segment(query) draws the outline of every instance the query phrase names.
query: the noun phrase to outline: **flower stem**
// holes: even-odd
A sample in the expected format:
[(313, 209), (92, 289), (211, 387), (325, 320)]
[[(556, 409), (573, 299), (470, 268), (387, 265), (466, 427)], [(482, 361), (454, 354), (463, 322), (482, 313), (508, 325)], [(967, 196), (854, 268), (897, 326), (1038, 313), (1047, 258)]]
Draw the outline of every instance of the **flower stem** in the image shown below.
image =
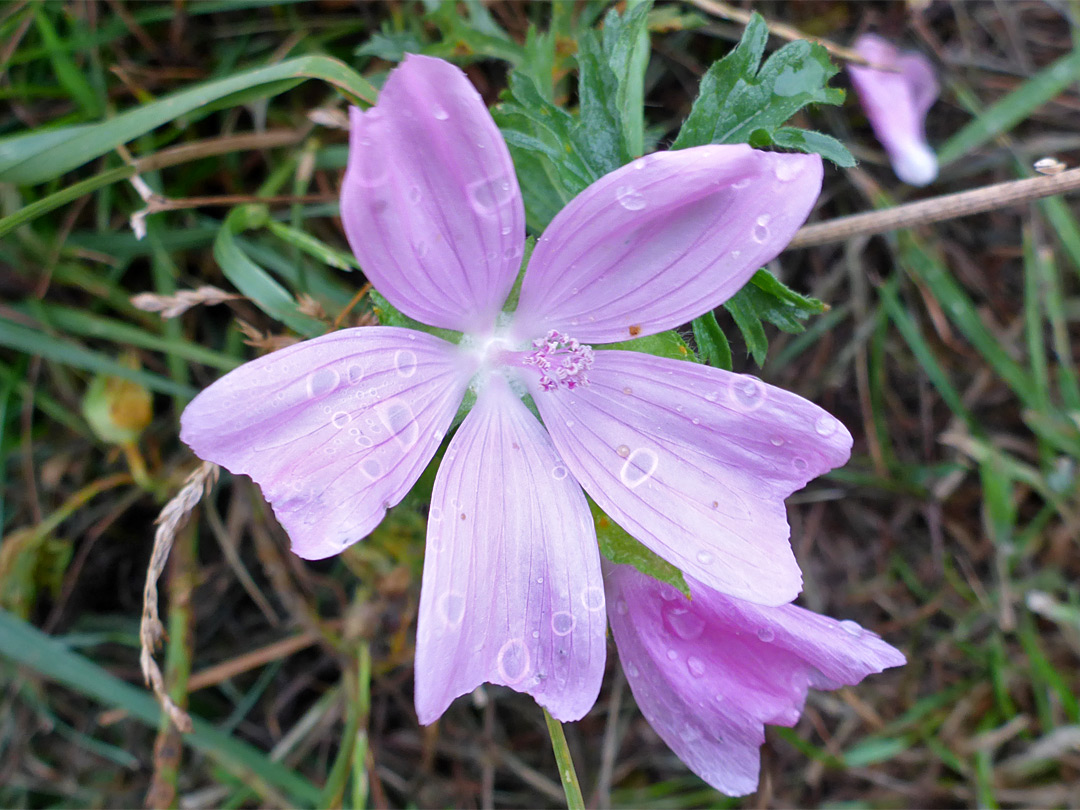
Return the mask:
[(543, 708), (545, 718), (567, 803), (568, 810), (584, 810), (585, 805), (580, 786), (561, 723), (555, 719)]

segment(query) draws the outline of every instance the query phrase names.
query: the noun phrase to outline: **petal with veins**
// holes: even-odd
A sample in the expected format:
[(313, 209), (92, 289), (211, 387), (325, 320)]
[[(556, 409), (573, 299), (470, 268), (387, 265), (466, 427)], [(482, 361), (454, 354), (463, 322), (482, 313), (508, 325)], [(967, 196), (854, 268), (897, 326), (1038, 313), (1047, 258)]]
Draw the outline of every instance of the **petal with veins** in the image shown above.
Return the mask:
[(805, 399), (752, 378), (697, 364), (634, 352), (597, 350), (587, 386), (549, 391), (533, 390), (533, 398), (559, 452), (572, 473), (601, 508), (633, 536), (690, 575), (729, 595), (772, 606), (789, 602), (801, 589), (801, 574), (790, 547), (784, 499), (813, 478), (846, 462), (852, 439), (840, 422)]
[(255, 479), (292, 541), (294, 551), (301, 557), (314, 560), (335, 554), (366, 535), (382, 520), (386, 510), (405, 496), (434, 454), (456, 412), (472, 371), (453, 345), (424, 333), (392, 327), (364, 327), (339, 331), (279, 350), (237, 368), (200, 393), (183, 412), (181, 438), (200, 457)]
[(459, 68), (437, 59), (410, 54), (389, 76), (376, 106), (365, 112), (352, 109), (349, 161), (342, 191), (341, 215), (349, 242), (369, 281), (400, 311), (425, 323), (461, 331), (482, 331), (493, 324), (516, 278), (524, 247), (524, 208), (508, 149), (478, 93)]
[(564, 721), (580, 719), (596, 700), (604, 670), (606, 625), (603, 584), (594, 526), (584, 495), (557, 455), (542, 427), (500, 377), (490, 382), (452, 440), (436, 477), (428, 528), (416, 648), (416, 706), (421, 723), (432, 723), (454, 699), (487, 681), (530, 694), (555, 717)]
[(522, 336), (534, 337), (554, 328), (586, 343), (615, 342), (676, 327), (719, 305), (742, 287), (753, 273), (779, 253), (807, 217), (821, 188), (822, 168), (819, 156), (762, 152), (743, 145), (714, 145), (649, 155), (600, 178), (567, 204), (538, 241), (523, 282), (515, 320)]
[(905, 663), (904, 655), (852, 621), (837, 621), (792, 605), (762, 607), (724, 596), (688, 578), (693, 600), (627, 566), (612, 566), (605, 569), (612, 630), (627, 679), (645, 718), (686, 765), (712, 786), (729, 795), (745, 795), (758, 789), (759, 747), (764, 741), (764, 724), (792, 726), (799, 720), (809, 688), (833, 689), (857, 683), (870, 674)]

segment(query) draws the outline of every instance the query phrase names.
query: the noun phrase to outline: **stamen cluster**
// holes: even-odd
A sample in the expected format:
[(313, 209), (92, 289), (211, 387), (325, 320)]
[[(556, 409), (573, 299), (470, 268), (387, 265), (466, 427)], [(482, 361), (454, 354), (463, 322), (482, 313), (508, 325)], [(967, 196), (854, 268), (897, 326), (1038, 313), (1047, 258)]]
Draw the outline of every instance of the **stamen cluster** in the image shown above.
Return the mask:
[(522, 360), (523, 364), (536, 367), (541, 373), (540, 385), (543, 391), (551, 391), (563, 386), (571, 390), (580, 385), (588, 385), (588, 379), (586, 373), (593, 363), (594, 355), (592, 347), (556, 330), (551, 330), (544, 337), (535, 339), (532, 344), (534, 350)]

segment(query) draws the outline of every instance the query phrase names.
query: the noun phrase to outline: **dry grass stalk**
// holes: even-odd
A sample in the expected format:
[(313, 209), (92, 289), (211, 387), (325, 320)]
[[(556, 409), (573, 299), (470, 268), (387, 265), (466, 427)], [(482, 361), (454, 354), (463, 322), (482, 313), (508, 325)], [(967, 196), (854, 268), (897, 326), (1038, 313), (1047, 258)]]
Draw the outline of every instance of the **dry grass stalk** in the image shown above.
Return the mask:
[(193, 723), (187, 713), (174, 703), (167, 693), (162, 673), (154, 658), (154, 653), (164, 636), (164, 629), (159, 614), (157, 582), (165, 567), (176, 533), (205, 494), (209, 493), (217, 479), (219, 467), (204, 461), (186, 480), (182, 488), (163, 508), (156, 521), (155, 539), (143, 594), (143, 608), (140, 626), (140, 664), (146, 683), (151, 686), (162, 708), (180, 731), (191, 732)]
[(138, 309), (149, 312), (159, 312), (163, 318), (174, 318), (184, 313), (189, 309), (198, 305), (216, 305), (232, 300), (243, 299), (241, 295), (225, 291), (209, 285), (204, 285), (194, 290), (182, 290), (172, 295), (162, 295), (151, 293), (142, 293), (131, 297), (131, 303)]

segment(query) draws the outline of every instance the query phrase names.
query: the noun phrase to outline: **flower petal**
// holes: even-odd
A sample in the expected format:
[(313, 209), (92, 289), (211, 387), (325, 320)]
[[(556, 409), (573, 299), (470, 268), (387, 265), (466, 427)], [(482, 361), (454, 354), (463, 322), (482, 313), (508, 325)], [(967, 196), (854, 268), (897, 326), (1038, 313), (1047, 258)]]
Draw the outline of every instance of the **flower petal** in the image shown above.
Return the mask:
[(925, 116), (937, 97), (939, 90), (933, 67), (926, 57), (916, 52), (900, 53), (892, 43), (872, 34), (865, 34), (857, 39), (852, 48), (871, 63), (899, 69), (897, 73), (849, 64), (848, 68), (853, 85), (875, 135), (887, 151), (897, 177), (905, 183), (918, 186), (927, 185), (936, 178), (938, 169), (936, 156), (927, 143), (925, 132)]
[(529, 694), (563, 722), (581, 718), (596, 701), (604, 669), (606, 622), (603, 584), (593, 521), (581, 490), (559, 460), (544, 429), (500, 377), (488, 384), (450, 443), (436, 479), (429, 518), (416, 648), (416, 707), (421, 723), (433, 723), (454, 700), (484, 682), (499, 683)]
[(404, 498), (434, 454), (455, 414), (472, 371), (450, 343), (418, 331), (389, 327), (366, 327), (342, 330), (279, 350), (237, 368), (200, 393), (183, 412), (181, 438), (198, 456), (255, 479), (292, 541), (294, 553), (309, 560), (332, 556), (368, 534), (382, 519), (386, 509)]
[(822, 168), (819, 156), (761, 152), (744, 145), (715, 145), (651, 154), (604, 176), (580, 193), (556, 216), (536, 245), (523, 283), (515, 321), (521, 337), (534, 337), (554, 328), (586, 343), (615, 342), (672, 328), (718, 306), (742, 287), (755, 271), (778, 254), (806, 218), (821, 188)]
[(754, 379), (702, 365), (634, 352), (606, 350), (596, 352), (588, 384), (571, 390), (531, 391), (561, 457), (595, 502), (633, 536), (690, 575), (729, 595), (772, 606), (789, 602), (801, 589), (801, 575), (789, 544), (784, 498), (813, 478), (847, 461), (852, 439), (840, 422), (807, 400)]
[(809, 687), (831, 689), (860, 682), (867, 675), (906, 663), (903, 654), (852, 621), (839, 622), (792, 605), (767, 608), (728, 598), (688, 578), (693, 600), (627, 566), (611, 566), (606, 572), (612, 630), (631, 689), (646, 719), (679, 757), (705, 781), (728, 795), (744, 795), (756, 791), (765, 724), (792, 726), (799, 720)]
[(342, 191), (341, 214), (349, 242), (370, 282), (398, 309), (423, 323), (463, 331), (477, 331), (493, 324), (516, 278), (524, 247), (524, 209), (508, 149), (478, 93), (458, 68), (438, 59), (410, 54), (386, 81), (377, 105), (366, 112), (352, 109), (349, 161)]

